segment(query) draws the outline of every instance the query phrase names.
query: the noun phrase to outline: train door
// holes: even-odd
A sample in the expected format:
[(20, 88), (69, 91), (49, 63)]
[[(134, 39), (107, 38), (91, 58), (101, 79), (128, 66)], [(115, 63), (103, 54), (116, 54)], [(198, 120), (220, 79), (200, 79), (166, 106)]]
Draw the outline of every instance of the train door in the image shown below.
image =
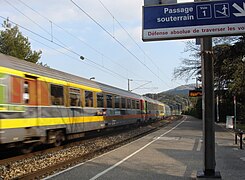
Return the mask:
[(142, 119), (143, 121), (147, 121), (147, 102), (143, 100), (141, 100), (141, 109)]
[(25, 76), (23, 84), (23, 104), (24, 104), (26, 108), (25, 109), (24, 117), (29, 119), (29, 122), (27, 123), (26, 132), (26, 137), (33, 137), (37, 136), (38, 120), (39, 108), (38, 104), (37, 83), (37, 77), (28, 75), (25, 75)]
[(148, 121), (149, 120), (148, 117), (149, 119), (149, 115), (148, 108), (149, 108), (148, 105), (148, 101), (145, 101), (145, 120)]
[(82, 117), (82, 113), (81, 102), (81, 94), (82, 94), (80, 89), (76, 88), (71, 88), (70, 86), (69, 91), (69, 104), (71, 112), (71, 116), (70, 118), (71, 122), (69, 130), (70, 130), (70, 134), (71, 133), (83, 132), (84, 130), (84, 121)]

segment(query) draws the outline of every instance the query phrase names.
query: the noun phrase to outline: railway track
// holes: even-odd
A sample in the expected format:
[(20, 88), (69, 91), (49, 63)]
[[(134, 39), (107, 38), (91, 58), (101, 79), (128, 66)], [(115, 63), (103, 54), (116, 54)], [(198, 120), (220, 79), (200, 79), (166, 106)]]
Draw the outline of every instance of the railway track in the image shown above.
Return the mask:
[(181, 118), (177, 116), (171, 119), (156, 122), (149, 125), (138, 128), (125, 131), (120, 131), (120, 133), (110, 133), (99, 137), (95, 137), (78, 142), (74, 142), (70, 144), (63, 146), (58, 147), (44, 150), (28, 154), (1, 160), (0, 161), (0, 179), (40, 179), (55, 173), (79, 163), (84, 162), (92, 158), (109, 151), (119, 147), (154, 131), (155, 131), (171, 122), (173, 120)]

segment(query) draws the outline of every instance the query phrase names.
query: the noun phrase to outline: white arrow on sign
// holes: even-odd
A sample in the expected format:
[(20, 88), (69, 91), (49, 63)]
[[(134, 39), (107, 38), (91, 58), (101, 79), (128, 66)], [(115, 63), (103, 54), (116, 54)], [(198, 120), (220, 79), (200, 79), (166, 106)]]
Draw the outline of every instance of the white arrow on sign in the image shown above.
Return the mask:
[(233, 13), (234, 15), (238, 17), (245, 16), (245, 4), (243, 1), (243, 8), (239, 6), (239, 5), (235, 3), (232, 5), (235, 9), (239, 11), (241, 13)]

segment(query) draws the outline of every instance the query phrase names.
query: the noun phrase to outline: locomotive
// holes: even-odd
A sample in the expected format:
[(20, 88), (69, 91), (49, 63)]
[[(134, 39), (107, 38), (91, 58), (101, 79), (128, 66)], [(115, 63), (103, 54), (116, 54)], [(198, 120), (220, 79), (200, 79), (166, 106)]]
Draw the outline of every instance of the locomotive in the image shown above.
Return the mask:
[(64, 140), (83, 136), (85, 132), (96, 131), (119, 126), (138, 124), (161, 118), (169, 114), (168, 106), (158, 101), (139, 95), (135, 93), (90, 80), (80, 77), (32, 63), (2, 54), (0, 54), (0, 146), (5, 148), (8, 147), (21, 147), (27, 150), (37, 144), (52, 144), (58, 147)]

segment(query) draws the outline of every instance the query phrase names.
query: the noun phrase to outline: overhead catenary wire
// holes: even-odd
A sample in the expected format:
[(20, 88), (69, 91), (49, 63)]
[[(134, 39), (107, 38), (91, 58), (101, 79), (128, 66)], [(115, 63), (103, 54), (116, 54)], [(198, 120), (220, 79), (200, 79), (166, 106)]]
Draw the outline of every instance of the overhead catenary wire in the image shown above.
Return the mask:
[[(79, 39), (72, 34), (67, 31), (63, 28), (54, 23), (48, 18), (44, 16), (37, 11), (31, 7), (27, 5), (27, 4), (20, 0), (18, 0), (19, 2), (23, 4), (27, 7), (29, 8), (40, 16), (45, 19), (50, 23), (51, 27), (51, 32), (49, 32), (40, 25), (33, 20), (27, 16), (21, 11), (12, 4), (8, 2), (5, 0), (6, 4), (7, 3), (16, 10), (32, 22), (40, 28), (51, 36), (50, 42), (53, 42), (53, 36), (52, 25), (54, 24), (58, 27), (63, 30), (67, 33), (72, 36), (76, 39), (80, 40), (81, 41), (102, 56), (102, 58), (105, 57), (108, 59), (111, 59), (105, 56), (105, 55), (94, 48), (85, 42)], [(120, 67), (128, 71), (128, 69), (124, 68), (121, 64), (113, 62), (116, 64)], [(64, 44), (56, 38), (54, 37), (56, 40), (56, 41), (60, 42), (63, 46), (64, 47), (66, 47), (66, 45)], [(113, 73), (118, 75), (116, 76), (120, 76), (121, 75), (115, 72)], [(95, 63), (91, 62), (94, 64), (98, 66), (100, 65), (97, 63)], [(99, 66), (101, 67), (107, 69), (103, 66)], [(132, 72), (130, 73), (134, 74), (136, 73)], [(124, 77), (122, 78), (126, 79), (128, 78)], [(136, 84), (138, 84), (137, 82)]]
[[(165, 84), (165, 82), (153, 71), (144, 63), (133, 53), (124, 45), (112, 34), (107, 30), (98, 22), (91, 16), (82, 8), (76, 3), (72, 0), (69, 0), (80, 10), (88, 17), (96, 24), (104, 31), (112, 38), (122, 47), (131, 55), (146, 68), (154, 75)], [(170, 87), (167, 83), (166, 85)]]
[(83, 9), (76, 3), (72, 0), (70, 0), (73, 4), (87, 16), (96, 24), (111, 37), (118, 43), (130, 54), (136, 59), (149, 70), (154, 74), (156, 74), (150, 70), (152, 69), (149, 69), (148, 65), (147, 67), (136, 55), (135, 55), (125, 46), (107, 30), (99, 23), (91, 16)]
[(51, 43), (53, 40), (53, 38), (58, 42), (64, 46), (67, 46), (59, 40), (57, 38), (53, 37), (52, 28), (52, 21), (51, 24), (51, 32), (48, 31), (44, 28), (29, 17), (26, 15), (20, 10), (15, 6), (13, 4), (6, 0), (3, 0), (12, 7), (21, 14), (28, 19), (33, 23), (36, 25), (45, 32), (51, 36)]
[[(52, 26), (53, 23), (55, 25), (67, 33), (74, 38), (79, 40), (86, 45), (92, 49), (103, 57), (106, 57), (107, 59), (111, 59), (105, 56), (105, 55), (94, 48), (87, 43), (78, 38), (60, 26), (54, 23), (48, 18), (44, 16), (37, 11), (31, 7), (29, 6), (21, 0), (18, 0), (19, 2), (23, 4), (27, 7), (29, 8), (40, 16), (42, 17), (51, 23), (51, 33), (50, 33), (47, 31), (34, 21), (32, 20), (23, 13), (10, 3), (6, 2), (13, 7), (19, 12), (27, 18), (37, 25), (43, 30), (47, 33), (51, 35), (51, 42), (53, 41)], [(128, 69), (124, 68), (121, 64), (113, 62), (118, 65), (120, 65), (118, 66), (128, 71)], [(136, 74), (133, 72), (133, 73), (131, 72), (132, 74)], [(96, 63), (97, 65), (99, 64), (97, 63)], [(64, 43), (63, 45), (65, 46)], [(126, 48), (125, 45), (124, 47)]]
[[(27, 31), (41, 38), (54, 44), (74, 54), (80, 57), (81, 55), (78, 53), (68, 48), (53, 41), (53, 42), (49, 39), (29, 29), (21, 25), (10, 20), (8, 21), (10, 22)], [(0, 15), (0, 18), (5, 19), (6, 19), (6, 18)]]
[(49, 46), (46, 44), (33, 38), (30, 38), (31, 40), (43, 45), (43, 46), (48, 47), (48, 48), (53, 50), (68, 57), (77, 61), (81, 61), (77, 59), (79, 58), (76, 58), (59, 50), (53, 47)]
[[(48, 48), (53, 50), (70, 58), (76, 61), (84, 63), (91, 67), (96, 69), (96, 68), (106, 73), (108, 73), (108, 72), (107, 70), (106, 72), (104, 68), (96, 67), (90, 64), (85, 61), (79, 60), (79, 59), (72, 56), (68, 54), (58, 50), (57, 49), (47, 45), (47, 44), (44, 43), (33, 38), (30, 38), (31, 40), (43, 45), (44, 46), (48, 47)], [(89, 62), (93, 62), (91, 63), (95, 64), (94, 61), (93, 61), (89, 59)], [(110, 71), (109, 73), (112, 74)]]
[[(52, 41), (52, 25), (56, 24), (54, 23), (49, 19), (47, 17), (47, 20), (49, 20), (51, 26), (51, 30), (49, 34), (51, 35), (51, 39), (50, 37), (47, 38), (46, 36), (47, 40), (48, 38), (51, 43)], [(104, 55), (104, 54), (100, 52), (96, 49), (93, 49), (99, 54), (103, 57), (101, 58), (106, 57), (108, 60), (109, 58)], [(63, 48), (65, 47), (68, 48), (65, 50), (69, 51), (67, 49), (68, 49), (73, 50), (72, 49), (67, 47), (67, 46), (64, 45), (64, 47), (61, 46), (59, 46)], [(159, 74), (154, 71), (155, 73), (154, 75), (158, 77), (160, 80)], [(117, 22), (117, 20), (115, 17), (113, 21)], [(72, 34), (70, 34), (74, 36), (74, 38), (78, 38), (76, 37)], [(70, 32), (65, 29), (64, 30), (65, 30), (69, 33)], [(103, 64), (101, 67), (102, 68), (104, 68)], [(78, 53), (75, 51), (74, 51), (74, 52)], [(120, 67), (122, 67), (121, 64)], [(126, 69), (127, 71), (129, 70), (127, 69)], [(124, 79), (126, 79), (125, 76)], [(60, 44), (62, 43), (57, 43)], [(92, 45), (91, 47), (93, 48)], [(92, 59), (87, 59), (90, 60)], [(96, 62), (98, 65), (97, 61)], [(94, 64), (93, 61), (92, 63)], [(147, 66), (146, 63), (145, 65)], [(32, 17), (31, 15), (30, 17)], [(35, 30), (34, 32), (36, 32)], [(98, 66), (97, 64), (96, 66)], [(161, 80), (162, 82), (162, 79)]]
[[(104, 57), (109, 60), (113, 63), (117, 65), (121, 68), (132, 74), (134, 74), (136, 76), (140, 76), (138, 75), (134, 72), (130, 71), (125, 67), (121, 64), (116, 61), (115, 61), (111, 58), (110, 58), (103, 53), (98, 50), (86, 42), (76, 36), (65, 29), (61, 26), (54, 22), (50, 19), (43, 15), (33, 8), (21, 0), (17, 0), (25, 6), (27, 7), (46, 20), (51, 23), (51, 34), (52, 32), (52, 27), (53, 25), (57, 27), (69, 35), (73, 38), (81, 42), (94, 51), (98, 54), (101, 55), (102, 59)], [(51, 40), (53, 36), (53, 35), (52, 33), (51, 36)]]
[(33, 8), (31, 7), (27, 4), (21, 0), (17, 0), (33, 11), (43, 18), (50, 22), (51, 23), (65, 32), (75, 39), (78, 40), (83, 43), (87, 46), (93, 50), (97, 53), (101, 55), (103, 55), (103, 54), (93, 47), (84, 41), (74, 35), (59, 25), (48, 18), (37, 11)]
[[(59, 42), (63, 44), (61, 45), (55, 42), (53, 42), (53, 39), (52, 30), (51, 33), (47, 31), (47, 30), (43, 28), (37, 23), (23, 13), (17, 8), (12, 4), (5, 0), (4, 1), (20, 13), (28, 19), (35, 24), (44, 31), (50, 35), (51, 35), (51, 39), (50, 40), (47, 38), (24, 27), (14, 22), (9, 20), (10, 22), (15, 24), (24, 29), (27, 31), (28, 31), (50, 42), (55, 44), (55, 45), (59, 46), (64, 49), (65, 49), (70, 52), (79, 56), (80, 57), (81, 57), (80, 54), (79, 54), (74, 51), (65, 47), (67, 46), (64, 44), (56, 38), (55, 39)], [(101, 70), (108, 73), (112, 74), (117, 75), (117, 76), (127, 80), (129, 78), (122, 76), (122, 75), (107, 68), (86, 57), (85, 58), (85, 59), (96, 65), (100, 67), (100, 71)], [(52, 27), (52, 21), (47, 18), (44, 18), (47, 20), (51, 22), (51, 29)], [(5, 19), (5, 18), (1, 16), (1, 18)], [(104, 70), (101, 69), (106, 69), (106, 71)], [(69, 56), (70, 58), (73, 56)], [(44, 45), (43, 42), (42, 44)], [(42, 17), (44, 17), (43, 15)], [(47, 46), (46, 44), (45, 46)], [(60, 52), (59, 50), (58, 52)], [(62, 54), (64, 54), (63, 52)], [(74, 57), (73, 59), (75, 59)], [(79, 59), (78, 61), (80, 61)], [(88, 64), (87, 62), (86, 64)], [(40, 41), (39, 42), (40, 44)]]
[[(159, 68), (156, 64), (151, 57), (147, 55), (147, 54), (144, 50), (136, 41), (130, 34), (117, 19), (112, 13), (101, 0), (98, 0), (103, 7), (110, 15), (113, 19), (113, 23), (115, 20), (119, 25), (126, 33), (129, 37), (134, 43), (141, 51), (144, 55), (144, 56), (148, 58), (156, 68), (156, 69), (164, 75), (166, 76), (162, 71), (161, 72)], [(114, 31), (114, 23), (113, 25), (113, 33)], [(164, 83), (167, 85), (169, 85), (166, 82)]]
[[(55, 42), (53, 42), (49, 39), (29, 29), (14, 22), (10, 20), (7, 20), (10, 22), (17, 25), (19, 27), (39, 37), (56, 45), (76, 55), (79, 56), (80, 59), (81, 55), (74, 51), (59, 44)], [(105, 67), (97, 63), (90, 59), (85, 57), (85, 59), (96, 65), (101, 67), (107, 70), (107, 72), (111, 73), (109, 74), (114, 74), (122, 78), (127, 80), (128, 78), (121, 75), (120, 74), (113, 71), (112, 70)], [(0, 16), (0, 18), (5, 19), (7, 19), (2, 16)]]

